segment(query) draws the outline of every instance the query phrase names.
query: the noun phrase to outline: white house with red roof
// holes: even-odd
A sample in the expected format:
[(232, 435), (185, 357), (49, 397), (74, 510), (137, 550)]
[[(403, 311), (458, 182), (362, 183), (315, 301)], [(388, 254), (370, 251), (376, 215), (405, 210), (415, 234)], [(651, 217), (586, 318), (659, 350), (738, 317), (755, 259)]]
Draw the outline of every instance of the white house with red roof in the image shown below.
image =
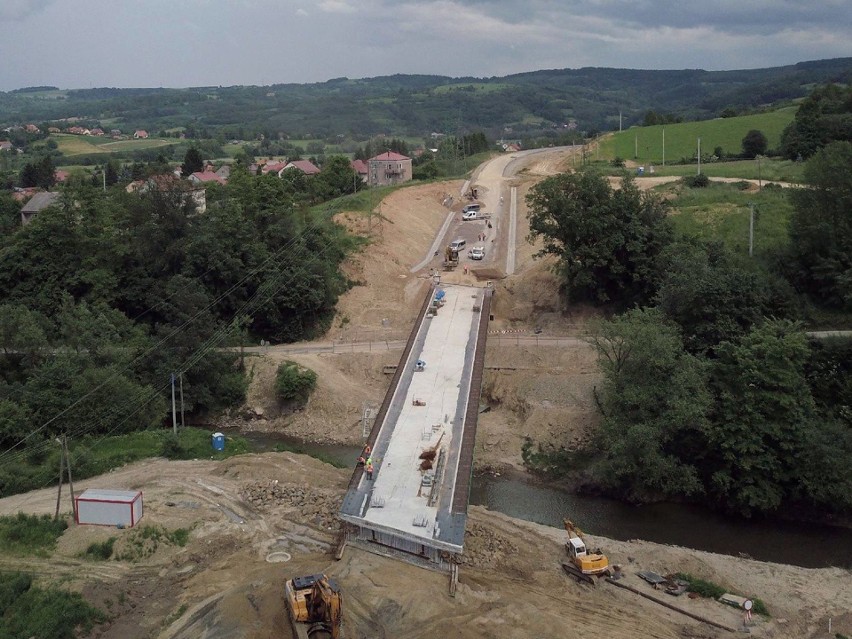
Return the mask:
[(412, 159), (391, 150), (368, 159), (369, 177), (368, 181), (371, 186), (396, 184), (412, 180)]
[(290, 162), (279, 171), (279, 176), (283, 175), (283, 171), (289, 170), (294, 168), (299, 170), (306, 175), (314, 175), (319, 173), (320, 169), (308, 160), (296, 160)]
[(134, 134), (134, 139), (147, 139), (149, 136), (148, 132), (144, 130), (136, 130)]

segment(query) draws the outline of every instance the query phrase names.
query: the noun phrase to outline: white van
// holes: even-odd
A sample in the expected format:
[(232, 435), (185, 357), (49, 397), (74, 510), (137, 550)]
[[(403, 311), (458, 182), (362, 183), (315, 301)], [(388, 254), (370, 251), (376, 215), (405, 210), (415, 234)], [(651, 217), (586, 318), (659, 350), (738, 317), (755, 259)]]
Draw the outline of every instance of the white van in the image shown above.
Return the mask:
[(462, 239), (456, 239), (451, 242), (449, 246), (452, 251), (459, 252), (464, 248), (466, 244), (466, 240)]

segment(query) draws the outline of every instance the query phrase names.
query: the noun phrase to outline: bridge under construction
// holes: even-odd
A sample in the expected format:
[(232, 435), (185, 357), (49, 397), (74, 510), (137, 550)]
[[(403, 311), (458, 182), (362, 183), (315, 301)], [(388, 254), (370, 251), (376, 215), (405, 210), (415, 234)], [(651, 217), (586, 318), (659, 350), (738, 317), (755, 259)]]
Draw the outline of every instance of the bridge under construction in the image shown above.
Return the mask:
[(453, 572), (463, 547), (492, 288), (455, 285), (433, 285), (426, 296), (389, 388), (372, 427), (362, 457), (353, 474), (340, 514), (344, 524), (344, 543), (432, 568)]

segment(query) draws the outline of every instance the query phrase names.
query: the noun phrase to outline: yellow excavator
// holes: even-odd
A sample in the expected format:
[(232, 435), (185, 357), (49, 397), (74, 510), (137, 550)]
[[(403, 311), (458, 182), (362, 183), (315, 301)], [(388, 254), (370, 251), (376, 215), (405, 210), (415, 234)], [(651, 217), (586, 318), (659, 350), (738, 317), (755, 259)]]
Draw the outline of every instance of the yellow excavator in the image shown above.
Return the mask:
[(285, 597), (289, 615), (297, 639), (342, 639), (342, 597), (340, 588), (334, 580), (323, 574), (318, 574), (290, 579), (285, 582)]
[(562, 563), (564, 571), (578, 580), (593, 584), (595, 583), (594, 576), (610, 576), (608, 558), (598, 550), (594, 551), (587, 550), (581, 530), (567, 518), (562, 521), (568, 534), (568, 540), (565, 545), (570, 561)]

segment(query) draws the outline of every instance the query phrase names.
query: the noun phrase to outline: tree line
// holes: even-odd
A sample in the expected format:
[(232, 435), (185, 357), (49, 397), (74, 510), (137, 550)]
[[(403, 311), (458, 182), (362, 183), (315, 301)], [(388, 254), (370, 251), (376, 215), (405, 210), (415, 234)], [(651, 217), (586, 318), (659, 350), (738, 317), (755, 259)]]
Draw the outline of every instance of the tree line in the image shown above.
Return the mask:
[(198, 213), (190, 192), (176, 180), (152, 180), (143, 194), (129, 194), (119, 186), (102, 191), (83, 180), (64, 186), (58, 204), (40, 212), (27, 227), (20, 227), (16, 204), (7, 195), (0, 196), (0, 213), (6, 234), (0, 239), (0, 424), (0, 450), (5, 450), (31, 434), (28, 444), (39, 444), (61, 432), (94, 434), (119, 433), (160, 425), (166, 418), (171, 374), (182, 373), (184, 401), (188, 414), (201, 415), (242, 402), (247, 384), (239, 354), (218, 349), (248, 339), (282, 342), (310, 338), (328, 327), (338, 297), (349, 284), (338, 268), (354, 240), (326, 216), (309, 210), (311, 199), (278, 177), (255, 177), (236, 166), (229, 184), (209, 191), (206, 213)]
[(807, 338), (800, 318), (803, 307), (811, 306), (848, 317), (852, 303), (852, 142), (834, 142), (817, 151), (805, 168), (806, 187), (788, 192), (793, 206), (788, 246), (762, 264), (743, 264), (723, 243), (674, 234), (669, 215), (670, 203), (651, 192), (641, 192), (627, 175), (620, 190), (613, 190), (605, 178), (592, 171), (555, 176), (542, 181), (529, 192), (530, 239), (543, 239), (541, 254), (555, 255), (565, 297), (572, 302), (587, 301), (617, 314), (600, 324), (594, 338), (605, 380), (596, 393), (603, 418), (598, 437), (599, 456), (591, 469), (590, 485), (637, 502), (671, 499), (696, 500), (739, 515), (790, 513), (852, 514), (852, 341), (820, 341)]

